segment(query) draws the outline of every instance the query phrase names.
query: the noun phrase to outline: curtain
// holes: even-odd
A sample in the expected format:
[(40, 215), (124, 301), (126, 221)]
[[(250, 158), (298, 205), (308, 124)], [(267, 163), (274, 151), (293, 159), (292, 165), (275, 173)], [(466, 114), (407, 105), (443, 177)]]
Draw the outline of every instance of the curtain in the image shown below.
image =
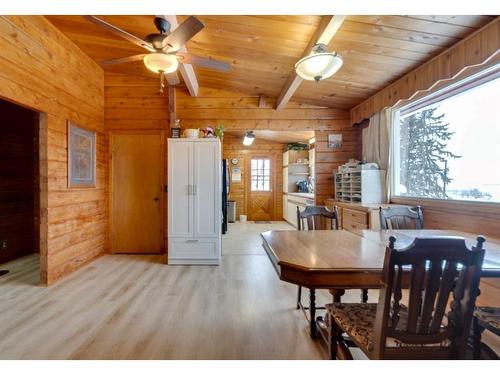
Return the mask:
[(386, 171), (386, 182), (385, 186), (386, 194), (386, 201), (389, 202), (391, 194), (390, 187), (391, 187), (390, 178), (392, 173), (391, 168), (391, 153), (392, 126), (394, 119), (395, 111), (390, 108), (386, 108), (371, 117), (368, 126), (362, 130), (362, 159), (367, 162), (377, 163), (380, 169)]

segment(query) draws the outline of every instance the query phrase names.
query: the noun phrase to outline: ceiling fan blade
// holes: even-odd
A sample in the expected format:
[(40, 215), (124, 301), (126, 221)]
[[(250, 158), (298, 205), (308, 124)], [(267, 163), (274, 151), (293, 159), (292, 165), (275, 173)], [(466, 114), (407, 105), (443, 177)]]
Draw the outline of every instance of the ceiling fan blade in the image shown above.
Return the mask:
[(196, 17), (190, 16), (182, 23), (170, 34), (163, 40), (163, 44), (164, 48), (169, 47), (176, 51), (181, 47), (195, 35), (206, 26), (199, 20)]
[(84, 16), (85, 18), (109, 31), (118, 36), (129, 41), (130, 42), (151, 52), (155, 52), (154, 47), (149, 43), (136, 36), (125, 31), (101, 19), (94, 16)]
[(102, 66), (109, 66), (118, 64), (142, 60), (147, 54), (138, 54), (140, 55), (135, 55), (127, 57), (114, 59), (106, 60), (100, 62), (101, 67)]
[(173, 72), (166, 75), (166, 78), (169, 85), (172, 86), (176, 85), (180, 83), (180, 80), (178, 76), (177, 72)]
[(229, 71), (231, 66), (229, 63), (224, 62), (216, 60), (210, 58), (206, 58), (188, 53), (183, 53), (179, 52), (175, 55), (181, 57), (181, 62), (184, 63), (191, 64), (207, 68), (212, 69), (223, 71)]

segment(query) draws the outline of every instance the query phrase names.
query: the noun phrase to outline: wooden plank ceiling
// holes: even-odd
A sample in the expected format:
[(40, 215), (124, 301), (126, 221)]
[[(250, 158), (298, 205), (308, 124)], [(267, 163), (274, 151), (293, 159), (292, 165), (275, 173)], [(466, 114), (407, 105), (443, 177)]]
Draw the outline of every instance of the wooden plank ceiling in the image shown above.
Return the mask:
[[(420, 64), (449, 47), (492, 20), (493, 16), (476, 16), (349, 16), (334, 37), (328, 49), (338, 51), (344, 59), (344, 65), (333, 77), (320, 83), (304, 81), (292, 99), (297, 102), (343, 109), (350, 109)], [(196, 16), (207, 26), (185, 45), (190, 53), (230, 62), (232, 66), (231, 72), (221, 72), (195, 67), (200, 86), (217, 88), (277, 98), (289, 74), (320, 23), (321, 16)], [(48, 19), (95, 61), (123, 57), (143, 52), (140, 48), (111, 34), (79, 16), (49, 16)], [(103, 19), (140, 37), (156, 31), (152, 16), (104, 16)], [(153, 76), (140, 61), (106, 68), (106, 70), (130, 74)], [(185, 16), (178, 16), (179, 23), (184, 20)]]

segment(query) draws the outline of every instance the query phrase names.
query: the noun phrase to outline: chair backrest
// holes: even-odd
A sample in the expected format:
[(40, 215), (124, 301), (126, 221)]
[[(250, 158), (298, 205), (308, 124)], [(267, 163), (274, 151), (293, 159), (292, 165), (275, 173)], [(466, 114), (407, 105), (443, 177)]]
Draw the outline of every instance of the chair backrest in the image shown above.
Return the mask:
[(395, 206), (396, 207), (379, 208), (380, 221), (381, 229), (423, 229), (423, 217), (422, 210), (420, 206), (413, 207)]
[(336, 207), (334, 207), (334, 211), (330, 211), (323, 206), (306, 206), (305, 210), (301, 211), (297, 205), (297, 214), (298, 230), (327, 230), (338, 229), (338, 216)]
[[(396, 353), (405, 358), (416, 358), (426, 352), (429, 357), (456, 358), (464, 358), (476, 298), (479, 293), (479, 282), (484, 253), (483, 244), (486, 238), (479, 236), (475, 247), (468, 249), (463, 238), (457, 237), (441, 237), (417, 238), (405, 249), (395, 250), (396, 237), (391, 236), (389, 245), (386, 249), (385, 260), (374, 331), (374, 353), (376, 358), (390, 357)], [(402, 288), (409, 284), (407, 308), (402, 305)], [(392, 338), (400, 346), (395, 349), (387, 347), (387, 338)], [(445, 310), (451, 296), (450, 311)], [(430, 350), (424, 344), (436, 344)]]

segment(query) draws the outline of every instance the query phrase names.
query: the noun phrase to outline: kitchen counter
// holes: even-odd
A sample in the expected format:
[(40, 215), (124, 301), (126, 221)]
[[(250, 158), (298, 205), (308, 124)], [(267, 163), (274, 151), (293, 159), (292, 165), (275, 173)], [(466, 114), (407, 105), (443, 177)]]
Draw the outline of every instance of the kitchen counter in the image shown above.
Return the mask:
[(290, 196), (302, 197), (303, 198), (314, 199), (315, 197), (314, 193), (305, 193), (294, 192), (290, 193), (283, 193)]
[(334, 205), (345, 208), (360, 211), (368, 212), (374, 210), (378, 211), (380, 206), (384, 208), (399, 206), (405, 207), (405, 205), (393, 204), (382, 203), (374, 204), (359, 203), (345, 202), (341, 202), (331, 198), (325, 200), (325, 205), (330, 208), (333, 208)]
[(297, 216), (297, 207), (301, 212), (309, 205), (314, 205), (314, 200), (315, 198), (314, 193), (308, 193), (291, 192), (287, 193), (283, 193), (283, 209), (284, 219), (289, 223), (295, 227), (299, 226), (298, 225)]

